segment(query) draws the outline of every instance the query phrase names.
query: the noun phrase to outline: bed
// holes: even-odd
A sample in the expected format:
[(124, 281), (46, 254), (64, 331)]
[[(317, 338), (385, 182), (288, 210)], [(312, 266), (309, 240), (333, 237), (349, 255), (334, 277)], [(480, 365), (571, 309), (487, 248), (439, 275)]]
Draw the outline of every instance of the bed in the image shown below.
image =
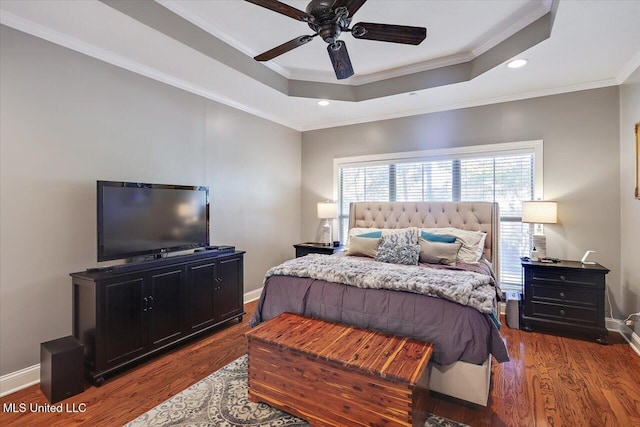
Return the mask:
[[(486, 407), (489, 392), (492, 357), (499, 362), (508, 361), (507, 350), (499, 334), (497, 299), (501, 296), (496, 275), (499, 270), (499, 216), (497, 203), (483, 202), (363, 202), (350, 205), (349, 227), (352, 244), (367, 237), (379, 237), (367, 231), (388, 235), (412, 230), (437, 232), (456, 229), (483, 235), (483, 243), (479, 248), (478, 261), (467, 263), (458, 260), (455, 266), (431, 265), (403, 266), (379, 262), (362, 256), (340, 255), (313, 255), (288, 261), (268, 271), (260, 299), (250, 323), (252, 327), (283, 312), (290, 312), (398, 335), (408, 336), (434, 343), (430, 389), (436, 392)], [(369, 276), (377, 276), (385, 280), (374, 281)]]

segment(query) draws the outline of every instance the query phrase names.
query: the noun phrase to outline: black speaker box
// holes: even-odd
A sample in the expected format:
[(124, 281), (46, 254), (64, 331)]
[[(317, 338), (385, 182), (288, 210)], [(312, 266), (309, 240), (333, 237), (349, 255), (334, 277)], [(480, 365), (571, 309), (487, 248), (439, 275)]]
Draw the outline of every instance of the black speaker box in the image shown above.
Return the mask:
[(42, 343), (41, 346), (40, 369), (40, 387), (42, 392), (52, 404), (60, 401), (84, 391), (84, 351), (83, 344), (72, 336), (65, 337)]

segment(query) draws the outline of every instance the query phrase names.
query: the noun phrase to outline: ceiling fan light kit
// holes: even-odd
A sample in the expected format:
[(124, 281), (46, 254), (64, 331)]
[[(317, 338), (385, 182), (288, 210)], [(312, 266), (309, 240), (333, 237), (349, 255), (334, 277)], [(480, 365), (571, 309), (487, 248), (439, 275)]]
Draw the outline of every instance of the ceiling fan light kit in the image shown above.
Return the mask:
[(360, 22), (349, 28), (354, 14), (365, 4), (367, 0), (312, 0), (307, 6), (305, 12), (276, 0), (244, 0), (306, 23), (314, 31), (314, 35), (303, 35), (254, 57), (258, 61), (268, 61), (287, 52), (310, 42), (314, 37), (319, 36), (328, 44), (327, 50), (337, 78), (341, 80), (352, 76), (354, 72), (345, 42), (338, 39), (343, 32), (350, 32), (354, 38), (413, 45), (419, 45), (426, 37), (427, 28), (408, 26)]

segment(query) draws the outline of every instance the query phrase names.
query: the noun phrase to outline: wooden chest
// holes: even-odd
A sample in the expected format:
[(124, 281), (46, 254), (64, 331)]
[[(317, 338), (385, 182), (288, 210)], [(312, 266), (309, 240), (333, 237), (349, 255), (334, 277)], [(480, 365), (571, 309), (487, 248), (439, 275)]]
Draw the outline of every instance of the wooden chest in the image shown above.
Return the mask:
[(305, 419), (313, 425), (342, 426), (364, 425), (405, 426), (423, 426), (428, 414), (427, 407), (430, 369), (427, 365), (433, 352), (433, 344), (402, 337), (393, 336), (289, 313), (284, 313), (246, 333), (249, 340), (249, 400), (260, 401)]

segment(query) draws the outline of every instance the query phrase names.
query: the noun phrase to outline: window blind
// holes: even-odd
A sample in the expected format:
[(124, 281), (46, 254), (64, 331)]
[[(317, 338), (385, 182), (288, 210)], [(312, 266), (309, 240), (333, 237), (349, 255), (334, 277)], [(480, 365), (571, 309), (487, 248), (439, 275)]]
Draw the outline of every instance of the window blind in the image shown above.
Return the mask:
[(520, 257), (530, 253), (529, 225), (522, 223), (522, 201), (532, 200), (534, 193), (534, 170), (535, 155), (533, 149), (514, 154), (490, 153), (433, 159), (411, 159), (393, 160), (371, 164), (339, 164), (338, 172), (339, 226), (340, 240), (345, 242), (348, 229), (349, 204), (353, 202), (370, 201), (477, 201), (498, 202), (500, 207), (500, 276), (503, 289), (520, 289), (522, 285)]

